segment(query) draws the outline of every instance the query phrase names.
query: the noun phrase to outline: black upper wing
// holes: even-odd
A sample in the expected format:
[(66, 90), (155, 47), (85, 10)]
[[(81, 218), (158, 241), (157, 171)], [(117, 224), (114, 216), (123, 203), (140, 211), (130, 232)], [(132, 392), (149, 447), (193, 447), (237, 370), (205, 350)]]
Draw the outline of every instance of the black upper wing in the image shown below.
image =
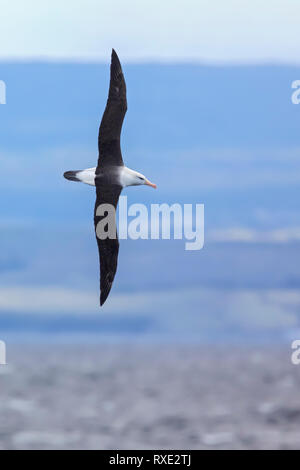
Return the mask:
[[(96, 237), (98, 246), (100, 266), (100, 305), (102, 306), (106, 300), (110, 292), (117, 268), (118, 255), (119, 249), (119, 244), (116, 225), (115, 213), (122, 187), (115, 185), (110, 186), (96, 186), (97, 195), (95, 207), (94, 218)], [(102, 224), (98, 225), (107, 215), (108, 213), (103, 211), (106, 207), (102, 206), (102, 211), (103, 215), (99, 215), (100, 210), (99, 207), (104, 204), (109, 204), (114, 208), (112, 221), (111, 219), (109, 219), (110, 223), (108, 237), (104, 239), (99, 238), (99, 233), (103, 232), (103, 228)], [(108, 227), (106, 224), (104, 230), (108, 231)], [(110, 237), (112, 232), (115, 237)]]
[(98, 143), (99, 151), (98, 168), (100, 167), (112, 165), (123, 165), (120, 143), (120, 138), (123, 121), (127, 110), (126, 85), (119, 59), (115, 51), (112, 50), (110, 74), (110, 84), (108, 100), (101, 123), (99, 131)]

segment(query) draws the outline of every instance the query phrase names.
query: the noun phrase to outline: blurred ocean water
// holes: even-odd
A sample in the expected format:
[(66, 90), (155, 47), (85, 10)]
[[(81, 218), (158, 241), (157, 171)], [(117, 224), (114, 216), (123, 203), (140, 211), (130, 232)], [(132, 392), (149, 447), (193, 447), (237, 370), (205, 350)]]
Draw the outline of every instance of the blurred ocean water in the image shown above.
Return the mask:
[(300, 377), (298, 367), (291, 364), (289, 348), (244, 348), (145, 346), (81, 346), (16, 346), (10, 349), (7, 366), (0, 366), (1, 401), (0, 406), (0, 449), (177, 449), (300, 449), (299, 425), (300, 421), (299, 381)]

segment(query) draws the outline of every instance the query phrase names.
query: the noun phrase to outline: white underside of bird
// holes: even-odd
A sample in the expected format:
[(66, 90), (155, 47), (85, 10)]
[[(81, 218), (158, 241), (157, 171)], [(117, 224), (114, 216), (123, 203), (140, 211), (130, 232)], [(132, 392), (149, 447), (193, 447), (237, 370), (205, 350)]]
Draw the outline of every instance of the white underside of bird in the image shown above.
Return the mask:
[[(125, 166), (121, 166), (123, 167), (118, 167), (118, 175), (119, 183), (123, 188), (128, 186), (143, 185), (147, 185), (156, 188), (156, 185), (152, 183), (142, 174)], [(96, 167), (94, 167), (74, 172), (74, 176), (77, 180), (81, 182), (92, 186), (96, 186), (95, 180), (96, 176)]]

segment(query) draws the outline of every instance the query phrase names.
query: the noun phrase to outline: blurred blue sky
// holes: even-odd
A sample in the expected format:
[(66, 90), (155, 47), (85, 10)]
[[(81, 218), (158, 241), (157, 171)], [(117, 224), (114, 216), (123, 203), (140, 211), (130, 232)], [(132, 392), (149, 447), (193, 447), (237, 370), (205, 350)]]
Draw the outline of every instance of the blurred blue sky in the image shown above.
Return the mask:
[[(13, 332), (92, 333), (102, 338), (166, 338), (178, 341), (273, 341), (293, 337), (299, 331), (300, 243), (300, 158), (299, 133), (300, 107), (291, 103), (292, 82), (300, 77), (296, 48), (299, 29), (296, 22), (299, 3), (291, 1), (255, 2), (203, 2), (125, 2), (114, 2), (113, 7), (103, 2), (82, 1), (61, 4), (29, 0), (26, 4), (12, 0), (2, 3), (2, 27), (0, 33), (0, 79), (7, 83), (7, 105), (0, 105), (0, 241), (0, 339)], [(198, 252), (185, 252), (183, 241), (121, 241), (119, 268), (111, 295), (103, 309), (98, 309), (99, 267), (93, 224), (94, 188), (65, 181), (61, 176), (65, 170), (95, 166), (97, 158), (97, 134), (107, 95), (111, 45), (116, 48), (122, 61), (128, 89), (128, 112), (124, 125), (122, 141), (124, 159), (128, 165), (141, 171), (158, 184), (157, 192), (141, 188), (129, 188), (125, 192), (131, 202), (205, 203), (205, 248)]]
[(34, 58), (92, 60), (101, 60), (108, 61), (108, 52), (112, 46), (118, 50), (123, 60), (136, 61), (160, 60), (165, 61), (199, 61), (219, 63), (253, 63), (262, 62), (299, 63), (299, 27), (300, 5), (298, 0), (251, 0), (185, 0), (142, 0), (117, 0), (110, 2), (99, 0), (54, 0), (50, 2), (46, 0), (1, 0), (0, 58), (30, 59)]

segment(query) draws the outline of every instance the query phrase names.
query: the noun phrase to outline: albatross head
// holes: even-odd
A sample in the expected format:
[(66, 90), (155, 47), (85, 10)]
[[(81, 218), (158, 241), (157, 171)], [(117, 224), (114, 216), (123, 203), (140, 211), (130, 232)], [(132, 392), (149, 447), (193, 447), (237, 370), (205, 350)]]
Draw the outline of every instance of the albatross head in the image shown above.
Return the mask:
[(123, 187), (127, 186), (146, 185), (156, 189), (157, 188), (156, 184), (155, 184), (151, 182), (142, 174), (136, 171), (130, 169), (126, 167), (125, 166), (122, 172), (121, 179), (121, 180)]

